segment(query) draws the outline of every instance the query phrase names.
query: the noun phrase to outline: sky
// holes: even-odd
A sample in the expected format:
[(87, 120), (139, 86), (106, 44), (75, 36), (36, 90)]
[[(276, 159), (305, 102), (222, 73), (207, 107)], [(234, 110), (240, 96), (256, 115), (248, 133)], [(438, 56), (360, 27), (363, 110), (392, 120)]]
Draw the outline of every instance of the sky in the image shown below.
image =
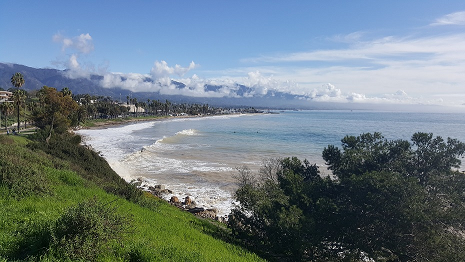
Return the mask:
[[(166, 94), (181, 94), (200, 97), (231, 96), (231, 91), (240, 84), (252, 87), (255, 95), (278, 91), (307, 96), (309, 100), (344, 103), (417, 104), (465, 107), (465, 0), (435, 1), (421, 0), (407, 1), (274, 1), (89, 1), (39, 1), (1, 0), (0, 5), (0, 62), (21, 64), (38, 68), (68, 69), (67, 76), (71, 78), (88, 77), (92, 74), (104, 75), (101, 85), (108, 88), (120, 87), (134, 91), (156, 91)], [(204, 91), (204, 84), (215, 84), (225, 86), (217, 92)], [(182, 82), (190, 88), (182, 90), (173, 88), (171, 80)]]

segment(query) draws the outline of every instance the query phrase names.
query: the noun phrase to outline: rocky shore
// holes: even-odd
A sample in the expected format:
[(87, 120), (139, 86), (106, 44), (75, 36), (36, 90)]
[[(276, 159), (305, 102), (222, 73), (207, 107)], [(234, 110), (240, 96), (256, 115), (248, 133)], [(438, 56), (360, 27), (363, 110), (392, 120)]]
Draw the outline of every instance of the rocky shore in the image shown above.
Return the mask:
[[(178, 208), (202, 218), (215, 220), (224, 223), (227, 221), (227, 216), (218, 216), (218, 212), (215, 208), (211, 208), (207, 209), (206, 208), (197, 206), (195, 200), (189, 196), (184, 197), (182, 200), (172, 191), (168, 189), (163, 185), (157, 185), (153, 186), (146, 184), (142, 178), (139, 178), (129, 182), (138, 188), (151, 194), (161, 199), (165, 200), (172, 205), (178, 207)], [(165, 196), (170, 196), (169, 199)]]

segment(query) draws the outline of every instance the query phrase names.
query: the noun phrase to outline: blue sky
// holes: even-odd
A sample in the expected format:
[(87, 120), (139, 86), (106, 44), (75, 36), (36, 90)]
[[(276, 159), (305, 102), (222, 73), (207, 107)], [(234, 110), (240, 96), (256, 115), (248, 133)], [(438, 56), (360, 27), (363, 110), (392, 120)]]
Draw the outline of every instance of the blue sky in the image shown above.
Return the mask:
[[(275, 90), (307, 95), (315, 101), (326, 101), (356, 103), (384, 103), (460, 105), (465, 103), (465, 1), (226, 1), (19, 1), (1, 0), (0, 5), (0, 62), (24, 64), (31, 67), (69, 69), (69, 77), (85, 77), (97, 73), (105, 76), (102, 85), (108, 88), (118, 86), (135, 91), (159, 91), (163, 93), (177, 93), (170, 85), (170, 79), (180, 81), (191, 87), (184, 94), (194, 96), (227, 96), (237, 83), (254, 87), (257, 94)], [(226, 86), (222, 93), (208, 93), (203, 90), (203, 84), (220, 84)], [(155, 84), (143, 83), (145, 77), (154, 78)], [(128, 80), (123, 83), (120, 76)]]

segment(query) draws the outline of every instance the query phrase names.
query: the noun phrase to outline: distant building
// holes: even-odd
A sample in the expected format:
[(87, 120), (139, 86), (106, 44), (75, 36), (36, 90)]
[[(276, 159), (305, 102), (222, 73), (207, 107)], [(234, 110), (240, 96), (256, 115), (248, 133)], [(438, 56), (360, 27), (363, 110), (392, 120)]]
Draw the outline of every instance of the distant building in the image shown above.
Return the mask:
[(137, 107), (136, 109), (136, 106), (132, 104), (128, 105), (124, 104), (121, 105), (128, 107), (129, 112), (134, 112), (134, 114), (137, 110), (137, 113), (144, 113), (145, 111), (146, 110), (142, 107)]
[(0, 91), (0, 102), (4, 102), (9, 100), (12, 97), (13, 93), (8, 91)]

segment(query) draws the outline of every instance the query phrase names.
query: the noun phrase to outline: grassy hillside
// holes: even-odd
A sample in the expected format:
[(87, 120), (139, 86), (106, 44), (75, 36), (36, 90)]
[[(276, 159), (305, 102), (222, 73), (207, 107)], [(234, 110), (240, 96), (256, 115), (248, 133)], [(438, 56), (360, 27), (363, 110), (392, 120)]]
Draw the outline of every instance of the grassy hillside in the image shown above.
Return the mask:
[(0, 261), (53, 261), (76, 260), (119, 261), (261, 261), (256, 255), (232, 244), (226, 242), (229, 234), (226, 229), (215, 223), (197, 218), (147, 194), (143, 194), (126, 184), (94, 153), (77, 145), (78, 139), (59, 139), (47, 145), (37, 143), (20, 136), (2, 136), (0, 138)]

